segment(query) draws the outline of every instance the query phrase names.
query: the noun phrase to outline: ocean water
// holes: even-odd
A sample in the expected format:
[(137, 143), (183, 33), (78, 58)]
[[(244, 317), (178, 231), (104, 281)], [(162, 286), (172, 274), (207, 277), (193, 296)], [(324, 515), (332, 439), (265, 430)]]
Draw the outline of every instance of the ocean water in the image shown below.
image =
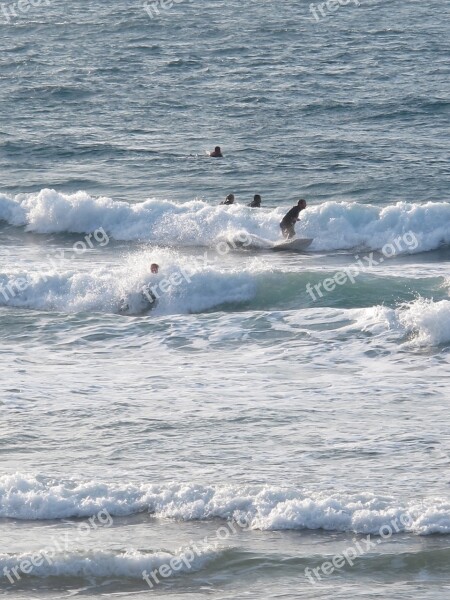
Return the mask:
[[(145, 3), (138, 0), (44, 0), (20, 5), (4, 0), (0, 16), (0, 597), (25, 600), (74, 598), (342, 599), (445, 599), (450, 597), (450, 433), (448, 421), (450, 381), (449, 5), (435, 0), (365, 0), (324, 4), (290, 0), (201, 0)], [(282, 216), (302, 196), (308, 201), (296, 234), (314, 241), (305, 253), (273, 252)], [(225, 158), (211, 160), (206, 153), (220, 143)], [(246, 207), (256, 192), (263, 196), (262, 209)], [(156, 289), (157, 301), (150, 307), (142, 291)], [(230, 191), (236, 195), (235, 206), (218, 206)], [(158, 275), (150, 273), (150, 263), (160, 264)]]

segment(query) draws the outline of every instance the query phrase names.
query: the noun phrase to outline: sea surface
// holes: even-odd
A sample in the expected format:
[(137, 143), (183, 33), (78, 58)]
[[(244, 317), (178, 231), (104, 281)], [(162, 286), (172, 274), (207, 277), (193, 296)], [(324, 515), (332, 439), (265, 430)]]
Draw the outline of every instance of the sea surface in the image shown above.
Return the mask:
[[(296, 0), (183, 0), (144, 3), (140, 0), (44, 0), (18, 4), (5, 0), (0, 10), (0, 597), (15, 600), (52, 600), (68, 598), (253, 600), (328, 599), (448, 599), (450, 595), (450, 194), (450, 4), (433, 0), (365, 0), (325, 4)], [(275, 252), (282, 215), (301, 198), (309, 204), (297, 224), (297, 236), (314, 240), (305, 253)], [(262, 195), (262, 209), (247, 207), (256, 192)], [(223, 147), (222, 160), (207, 156), (216, 145)], [(237, 197), (234, 206), (218, 205), (231, 192)], [(143, 292), (156, 289), (157, 301), (150, 305)]]

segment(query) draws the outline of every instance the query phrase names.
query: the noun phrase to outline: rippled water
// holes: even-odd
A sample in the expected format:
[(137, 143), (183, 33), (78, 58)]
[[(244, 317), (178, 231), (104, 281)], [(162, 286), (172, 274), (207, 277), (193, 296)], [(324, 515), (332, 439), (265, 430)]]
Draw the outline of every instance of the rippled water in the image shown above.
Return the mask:
[[(151, 20), (139, 1), (36, 2), (26, 13), (8, 3), (0, 15), (0, 342), (0, 540), (0, 596), (17, 599), (81, 597), (260, 598), (447, 598), (450, 524), (448, 411), (450, 328), (449, 267), (449, 7), (437, 2), (363, 0), (346, 4), (315, 22), (309, 2), (180, 1)], [(282, 215), (301, 196), (309, 203), (297, 226), (298, 236), (315, 239), (306, 253), (273, 253)], [(143, 311), (141, 290), (152, 284), (161, 292), (155, 310)], [(150, 586), (142, 578), (174, 559), (180, 567)], [(338, 555), (351, 558), (327, 576), (321, 568)], [(205, 152), (220, 143), (225, 158), (213, 161)], [(246, 207), (256, 192), (263, 196), (263, 209)], [(235, 207), (217, 206), (232, 191), (238, 198)], [(157, 277), (149, 272), (152, 261), (161, 265)]]

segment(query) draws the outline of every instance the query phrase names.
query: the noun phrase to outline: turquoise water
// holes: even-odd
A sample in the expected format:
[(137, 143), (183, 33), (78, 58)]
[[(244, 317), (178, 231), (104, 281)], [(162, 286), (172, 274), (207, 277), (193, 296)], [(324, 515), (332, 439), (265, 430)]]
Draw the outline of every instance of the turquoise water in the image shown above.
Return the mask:
[[(0, 341), (0, 596), (13, 599), (82, 597), (107, 598), (343, 598), (447, 598), (450, 524), (448, 407), (450, 331), (449, 80), (449, 7), (437, 2), (360, 0), (337, 5), (316, 21), (309, 2), (180, 1), (151, 18), (141, 2), (37, 2), (26, 11), (5, 2), (0, 15)], [(306, 253), (273, 253), (271, 247), (280, 240), (279, 220), (301, 196), (309, 203), (297, 226), (298, 236), (315, 240)], [(158, 293), (157, 305), (149, 313), (141, 292), (149, 285)], [(246, 207), (256, 192), (263, 196), (261, 210)], [(235, 206), (217, 206), (231, 191), (237, 196)], [(224, 151), (221, 161), (206, 156), (219, 143)], [(158, 276), (149, 271), (153, 261), (161, 265)]]

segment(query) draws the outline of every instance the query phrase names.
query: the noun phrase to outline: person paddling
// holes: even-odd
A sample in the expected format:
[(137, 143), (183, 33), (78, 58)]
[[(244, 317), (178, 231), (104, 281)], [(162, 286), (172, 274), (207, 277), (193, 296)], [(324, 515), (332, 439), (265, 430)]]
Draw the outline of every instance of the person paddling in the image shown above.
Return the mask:
[(262, 200), (260, 195), (259, 194), (255, 194), (253, 201), (247, 206), (254, 208), (255, 207), (261, 207), (261, 204)]
[(210, 152), (210, 157), (223, 157), (220, 146), (216, 146), (214, 150), (215, 151)]
[(296, 206), (292, 207), (284, 217), (280, 223), (280, 227), (283, 235), (286, 239), (290, 239), (295, 237), (295, 225), (298, 220), (299, 222), (299, 216), (300, 212), (306, 208), (306, 202), (304, 199), (300, 199)]
[(234, 194), (230, 194), (228, 195), (227, 195), (226, 199), (219, 204), (223, 205), (230, 205), (234, 203), (235, 198)]

